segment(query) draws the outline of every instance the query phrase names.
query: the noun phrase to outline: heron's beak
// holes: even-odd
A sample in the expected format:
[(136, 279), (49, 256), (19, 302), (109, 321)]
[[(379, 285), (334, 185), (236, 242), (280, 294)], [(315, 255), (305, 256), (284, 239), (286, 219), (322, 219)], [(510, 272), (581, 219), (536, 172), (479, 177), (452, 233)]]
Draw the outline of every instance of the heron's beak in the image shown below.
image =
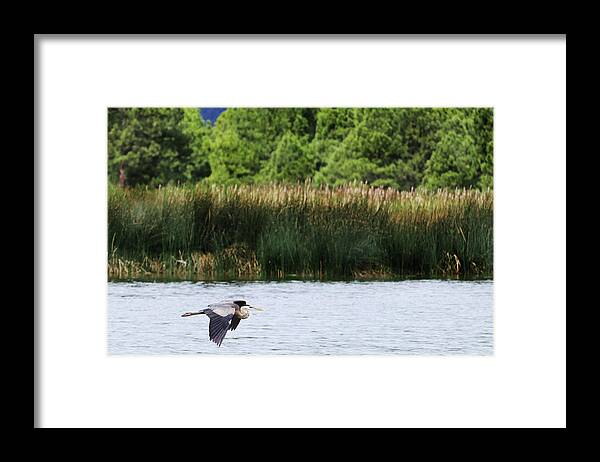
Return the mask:
[(252, 306), (248, 306), (248, 308), (253, 309), (259, 311), (266, 311), (262, 308)]

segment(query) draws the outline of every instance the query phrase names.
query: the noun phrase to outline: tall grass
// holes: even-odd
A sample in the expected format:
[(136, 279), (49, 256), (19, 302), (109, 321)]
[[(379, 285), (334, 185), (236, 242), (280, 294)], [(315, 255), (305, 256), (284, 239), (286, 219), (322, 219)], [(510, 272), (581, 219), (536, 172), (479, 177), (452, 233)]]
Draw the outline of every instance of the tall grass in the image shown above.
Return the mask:
[(491, 191), (462, 190), (429, 192), (372, 188), (360, 184), (338, 188), (316, 187), (309, 184), (296, 185), (220, 186), (201, 185), (169, 187), (154, 189), (139, 188), (125, 189), (109, 186), (108, 211), (109, 275), (114, 277), (149, 276), (173, 276), (203, 279), (226, 277), (273, 278), (296, 276), (319, 278), (469, 275), (490, 277), (493, 269), (493, 195)]

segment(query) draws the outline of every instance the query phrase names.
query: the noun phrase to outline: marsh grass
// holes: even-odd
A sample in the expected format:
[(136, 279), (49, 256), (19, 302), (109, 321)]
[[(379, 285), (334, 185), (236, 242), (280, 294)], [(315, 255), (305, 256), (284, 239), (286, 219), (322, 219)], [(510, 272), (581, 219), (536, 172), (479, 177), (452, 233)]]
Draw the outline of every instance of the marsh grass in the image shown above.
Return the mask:
[(110, 185), (108, 197), (108, 269), (110, 277), (167, 276), (196, 279), (240, 278), (283, 278), (292, 276), (316, 278), (378, 278), (400, 276), (492, 276), (493, 267), (493, 192), (476, 190), (402, 191), (369, 187), (361, 184), (335, 188), (294, 185), (215, 186), (205, 185), (123, 189)]

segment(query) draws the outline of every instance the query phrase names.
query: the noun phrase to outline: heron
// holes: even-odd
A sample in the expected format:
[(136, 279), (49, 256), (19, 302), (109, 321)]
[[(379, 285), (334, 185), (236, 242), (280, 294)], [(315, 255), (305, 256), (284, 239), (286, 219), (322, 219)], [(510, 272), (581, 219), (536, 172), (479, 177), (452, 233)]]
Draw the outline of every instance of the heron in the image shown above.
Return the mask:
[(245, 300), (227, 300), (208, 305), (208, 308), (193, 312), (182, 313), (182, 317), (205, 314), (209, 317), (209, 338), (220, 347), (228, 330), (235, 330), (242, 319), (247, 319), (250, 315), (249, 309), (263, 311), (262, 309), (248, 305)]

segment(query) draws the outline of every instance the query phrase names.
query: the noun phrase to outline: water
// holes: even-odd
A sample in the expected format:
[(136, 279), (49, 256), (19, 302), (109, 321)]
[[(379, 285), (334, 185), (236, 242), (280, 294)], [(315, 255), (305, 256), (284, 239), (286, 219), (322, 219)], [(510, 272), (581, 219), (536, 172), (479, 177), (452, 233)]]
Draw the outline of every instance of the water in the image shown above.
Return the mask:
[[(144, 355), (149, 354), (204, 354), (265, 355), (269, 354), (336, 355), (487, 355), (493, 354), (493, 336), (492, 281), (463, 281), (414, 280), (391, 282), (317, 282), (297, 281), (275, 282), (178, 282), (160, 283), (138, 282), (108, 282), (108, 350), (110, 354)], [(263, 312), (252, 311), (249, 318), (241, 321), (237, 329), (228, 332), (220, 348), (208, 340), (208, 318), (203, 315), (181, 318), (182, 313), (203, 308), (208, 304), (224, 299), (242, 299), (255, 306), (266, 308)]]

